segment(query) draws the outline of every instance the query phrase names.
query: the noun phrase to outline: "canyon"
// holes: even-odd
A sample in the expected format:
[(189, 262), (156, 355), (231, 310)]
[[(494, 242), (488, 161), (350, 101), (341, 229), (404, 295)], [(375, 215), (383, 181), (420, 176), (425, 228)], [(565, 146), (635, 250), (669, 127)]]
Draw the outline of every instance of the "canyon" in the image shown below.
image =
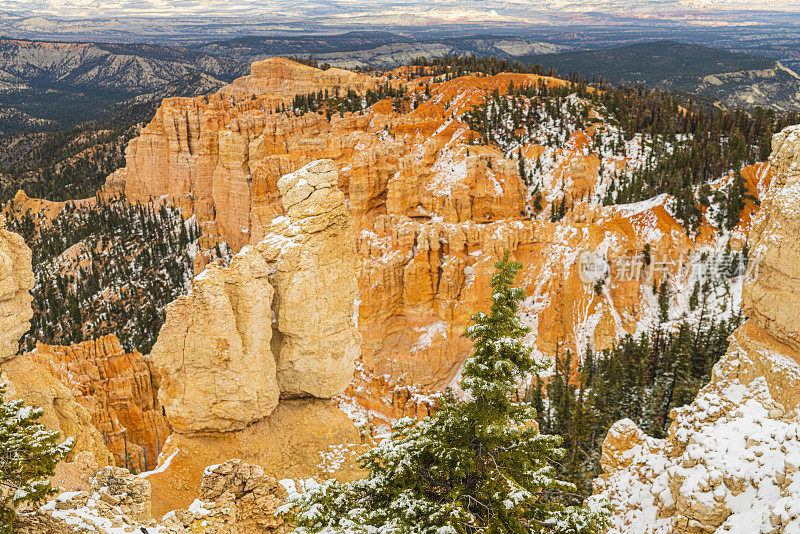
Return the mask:
[[(130, 202), (169, 201), (199, 223), (203, 251), (225, 242), (235, 252), (229, 262), (196, 256), (191, 290), (166, 308), (166, 320), (149, 355), (124, 351), (114, 335), (66, 347), (39, 345), (35, 351), (17, 355), (17, 343), (30, 321), (31, 253), (17, 235), (0, 228), (0, 365), (11, 394), (45, 410), (45, 423), (78, 442), (68, 464), (77, 472), (90, 452), (98, 465), (127, 465), (140, 475), (107, 466), (97, 475), (129, 490), (104, 498), (102, 482), (75, 482), (74, 493), (28, 521), (81, 522), (99, 529), (147, 524), (158, 533), (196, 531), (209, 514), (222, 532), (283, 532), (271, 513), (288, 491), (277, 479), (330, 478), (349, 480), (361, 474), (353, 460), (401, 416), (426, 416), (442, 389), (454, 385), (472, 345), (463, 334), (472, 313), (488, 308), (494, 264), (507, 250), (525, 266), (516, 280), (526, 293), (520, 316), (533, 330), (526, 341), (539, 359), (568, 351), (578, 361), (588, 344), (600, 351), (622, 335), (644, 332), (658, 317), (657, 283), (670, 287), (668, 322), (686, 314), (693, 280), (687, 259), (747, 242), (760, 261), (758, 278), (740, 294), (735, 290), (719, 295), (720, 314), (733, 314), (743, 298), (748, 319), (696, 403), (677, 411), (667, 441), (649, 439), (628, 420), (613, 426), (604, 448), (604, 475), (595, 488), (612, 503), (614, 527), (625, 534), (658, 522), (659, 532), (699, 532), (720, 527), (731, 507), (712, 483), (692, 494), (692, 502), (678, 502), (669, 490), (649, 497), (650, 486), (673, 489), (696, 479), (680, 469), (702, 469), (687, 444), (717, 431), (713, 425), (744, 418), (776, 421), (768, 451), (797, 449), (788, 427), (796, 423), (798, 318), (791, 304), (797, 295), (797, 224), (789, 209), (797, 201), (798, 128), (777, 135), (772, 160), (742, 169), (750, 194), (737, 226), (726, 234), (708, 210), (694, 234), (676, 216), (668, 194), (634, 204), (602, 205), (612, 180), (630, 175), (647, 157), (646, 139), (637, 134), (618, 153), (602, 148), (621, 133), (590, 101), (570, 96), (569, 106), (583, 106), (594, 122), (563, 124), (556, 142), (549, 139), (551, 122), (516, 151), (476, 142), (465, 114), (497, 95), (511, 95), (514, 88), (566, 86), (566, 81), (529, 74), (469, 75), (450, 79), (407, 66), (377, 77), (330, 68), (324, 71), (278, 58), (255, 63), (249, 74), (211, 96), (168, 98), (126, 150), (126, 166), (109, 177), (102, 195), (124, 195)], [(358, 112), (299, 113), (283, 110), (299, 95), (327, 93), (361, 101), (383, 87), (397, 88), (404, 96), (386, 97)], [(584, 251), (603, 254), (614, 273), (599, 281), (585, 281)], [(538, 207), (519, 169), (541, 168), (538, 191), (545, 206)], [(615, 273), (620, 264), (639, 273), (645, 248), (660, 268), (643, 277)], [(621, 488), (635, 478), (647, 505), (638, 510)], [(796, 488), (788, 466), (777, 485), (789, 500)], [(569, 201), (571, 210), (560, 220), (550, 217), (556, 203)], [(734, 179), (732, 174), (710, 185), (721, 191)], [(119, 503), (120, 513), (97, 502)]]
[[(521, 148), (527, 166), (544, 161), (545, 169), (541, 192), (548, 203), (562, 196), (574, 204), (568, 219), (553, 223), (542, 213), (528, 216), (532, 198), (519, 179), (517, 158), (490, 146), (475, 145), (462, 114), (488, 100), (490, 92), (537, 85), (563, 86), (565, 81), (525, 74), (471, 75), (444, 82), (403, 67), (381, 79), (335, 75), (341, 91), (349, 88), (359, 93), (388, 83), (405, 88), (407, 100), (396, 106), (385, 100), (362, 112), (331, 115), (275, 113), (276, 104), (308, 91), (310, 81), (327, 73), (277, 58), (254, 63), (252, 75), (211, 97), (166, 99), (149, 125), (128, 145), (125, 168), (111, 176), (106, 188), (139, 202), (166, 197), (199, 220), (205, 247), (224, 240), (236, 251), (263, 240), (274, 218), (286, 215), (278, 188), (278, 179), (313, 161), (329, 158), (338, 172), (338, 185), (348, 201), (358, 259), (357, 268), (361, 362), (368, 375), (402, 377), (428, 391), (438, 391), (451, 384), (471, 346), (462, 335), (472, 313), (488, 305), (489, 277), (502, 251), (509, 250), (526, 266), (519, 279), (529, 296), (522, 308), (535, 330), (532, 339), (541, 355), (552, 354), (557, 346), (577, 353), (590, 344), (601, 351), (622, 333), (634, 333), (651, 310), (643, 283), (613, 279), (609, 290), (597, 294), (579, 279), (578, 251), (601, 250), (612, 262), (640, 254), (647, 242), (664, 261), (677, 294), (687, 278), (677, 272), (678, 261), (708, 247), (719, 247), (719, 229), (708, 217), (696, 237), (688, 238), (662, 198), (622, 208), (599, 206), (598, 198), (612, 179), (642, 165), (643, 141), (635, 139), (622, 157), (591, 150), (593, 136), (614, 136), (612, 127), (573, 128), (558, 147), (545, 147), (545, 137)], [(769, 167), (761, 164), (742, 171), (755, 197), (769, 184)], [(745, 236), (749, 217), (733, 235)], [(333, 90), (327, 81), (317, 91)], [(746, 211), (757, 209), (751, 200)], [(258, 88), (244, 94), (242, 87)]]

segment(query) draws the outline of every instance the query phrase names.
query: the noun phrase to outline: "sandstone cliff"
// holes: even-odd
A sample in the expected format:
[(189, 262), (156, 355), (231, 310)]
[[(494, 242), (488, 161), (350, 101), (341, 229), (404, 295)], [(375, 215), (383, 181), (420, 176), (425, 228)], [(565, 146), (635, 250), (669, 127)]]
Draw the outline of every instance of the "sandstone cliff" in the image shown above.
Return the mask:
[(356, 256), (343, 195), (336, 186), (337, 176), (331, 162), (320, 160), (279, 179), (282, 203), (288, 216), (273, 220), (272, 232), (256, 246), (243, 249), (226, 268), (213, 264), (194, 279), (192, 291), (169, 306), (167, 319), (151, 356), (164, 378), (160, 396), (174, 430), (181, 433), (240, 430), (252, 422), (267, 417), (276, 408), (280, 395), (328, 398), (344, 391), (352, 376), (359, 348), (354, 320), (356, 291), (355, 272)]
[(66, 460), (70, 460), (83, 451), (91, 452), (98, 463), (105, 465), (114, 463), (114, 458), (106, 446), (103, 435), (93, 425), (91, 416), (84, 406), (77, 402), (71, 391), (54, 376), (47, 367), (36, 360), (29, 353), (12, 359), (0, 365), (3, 380), (9, 384), (7, 392), (8, 398), (22, 399), (28, 405), (43, 409), (43, 415), (40, 420), (48, 429), (59, 431), (62, 438), (73, 437), (76, 445)]
[(603, 445), (602, 464), (605, 472), (595, 485), (596, 493), (609, 500), (614, 509), (612, 533), (698, 533), (703, 532), (758, 533), (788, 533), (800, 530), (800, 396), (800, 323), (796, 302), (800, 295), (798, 201), (800, 197), (800, 127), (795, 126), (775, 135), (771, 160), (774, 180), (750, 234), (758, 267), (757, 278), (745, 288), (744, 302), (747, 321), (733, 334), (728, 352), (714, 367), (712, 379), (691, 405), (675, 410), (667, 439), (659, 440), (646, 436), (628, 419), (612, 427)]
[(360, 341), (355, 322), (357, 293), (356, 274), (357, 261), (349, 214), (345, 207), (345, 197), (337, 187), (337, 171), (330, 160), (321, 160), (307, 165), (296, 172), (283, 176), (278, 183), (287, 217), (274, 220), (271, 233), (255, 247), (271, 266), (270, 280), (275, 290), (273, 305), (275, 324), (275, 357), (278, 364), (277, 377), (283, 396), (310, 396), (328, 398), (343, 392), (352, 379), (355, 362), (360, 353)]
[(233, 259), (228, 269), (213, 264), (195, 278), (190, 294), (168, 305), (166, 321), (150, 356), (162, 377), (159, 397), (175, 432), (227, 431), (242, 429), (251, 422), (268, 416), (277, 405), (279, 392), (277, 382), (275, 361), (270, 345), (272, 334), (271, 306), (273, 291), (267, 280), (267, 263), (253, 250), (249, 250)]
[(288, 104), (294, 95), (322, 91), (346, 93), (348, 89), (361, 93), (375, 85), (373, 78), (367, 75), (336, 68), (322, 70), (295, 62), (281, 57), (276, 57), (252, 63), (251, 74), (237, 79), (219, 91), (223, 94), (253, 94), (258, 95), (283, 96)]
[(4, 222), (0, 215), (0, 380), (7, 385), (6, 395), (10, 398), (18, 398), (24, 400), (26, 404), (44, 409), (42, 421), (49, 429), (60, 431), (63, 438), (72, 437), (76, 440), (70, 458), (85, 450), (93, 453), (98, 462), (105, 464), (113, 461), (102, 437), (94, 427), (87, 410), (76, 401), (70, 391), (53, 376), (46, 368), (29, 355), (16, 356), (20, 337), (27, 331), (32, 314), (30, 290), (33, 284), (33, 274), (31, 268), (31, 252), (20, 236), (4, 230)]
[(19, 349), (18, 343), (20, 338), (30, 327), (30, 320), (32, 316), (30, 290), (33, 286), (33, 274), (31, 268), (31, 253), (20, 236), (5, 230), (5, 218), (0, 214), (0, 364), (14, 357)]

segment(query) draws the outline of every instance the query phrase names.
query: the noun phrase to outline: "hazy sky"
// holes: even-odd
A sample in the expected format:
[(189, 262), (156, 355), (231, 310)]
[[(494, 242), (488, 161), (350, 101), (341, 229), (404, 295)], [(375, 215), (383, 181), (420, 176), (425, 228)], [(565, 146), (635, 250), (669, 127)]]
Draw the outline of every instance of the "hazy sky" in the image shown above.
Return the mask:
[(372, 13), (401, 15), (430, 13), (436, 16), (456, 18), (463, 14), (467, 18), (510, 19), (519, 20), (528, 16), (534, 18), (548, 12), (581, 12), (592, 11), (616, 14), (634, 13), (638, 14), (663, 13), (692, 10), (736, 10), (755, 9), (800, 12), (800, 0), (416, 0), (301, 0), (297, 1), (287, 0), (0, 0), (0, 10), (16, 11), (34, 15), (48, 14), (71, 17), (112, 17), (128, 15), (162, 16), (177, 15), (262, 15), (272, 18), (280, 17), (301, 18), (320, 16), (340, 16), (344, 18)]

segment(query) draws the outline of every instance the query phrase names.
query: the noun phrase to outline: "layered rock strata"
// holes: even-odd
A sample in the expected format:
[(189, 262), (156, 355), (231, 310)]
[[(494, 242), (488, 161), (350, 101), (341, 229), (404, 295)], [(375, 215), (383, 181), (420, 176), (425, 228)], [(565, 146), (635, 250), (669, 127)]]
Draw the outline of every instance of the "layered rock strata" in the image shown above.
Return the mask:
[(268, 266), (258, 253), (251, 249), (235, 257), (227, 269), (213, 264), (194, 279), (191, 292), (168, 306), (166, 320), (151, 354), (152, 360), (162, 377), (159, 397), (174, 431), (179, 433), (202, 432), (221, 432), (242, 429), (251, 422), (268, 416), (277, 405), (279, 393), (275, 360), (270, 345), (272, 334), (272, 319), (271, 306), (273, 290), (267, 279)]
[(368, 89), (374, 87), (375, 81), (371, 76), (337, 68), (322, 70), (279, 57), (275, 57), (252, 63), (251, 74), (236, 79), (229, 85), (221, 89), (220, 93), (232, 95), (251, 94), (263, 96), (283, 97), (287, 105), (295, 94), (316, 93), (323, 90), (335, 95), (337, 91), (343, 94), (350, 90), (362, 94)]
[(91, 341), (87, 341), (69, 346), (53, 346), (38, 344), (32, 356), (45, 366), (70, 390), (77, 401), (86, 408), (96, 429), (102, 434), (108, 448), (113, 452), (117, 465), (128, 465), (131, 469), (146, 471), (155, 467), (160, 449), (171, 432), (157, 397), (159, 386), (159, 377), (151, 368), (149, 360), (136, 351), (127, 354), (114, 334)]
[(356, 274), (357, 261), (349, 214), (345, 206), (345, 197), (337, 187), (338, 175), (331, 160), (319, 160), (283, 177), (277, 182), (286, 216), (273, 221), (271, 233), (255, 247), (271, 268), (270, 282), (275, 289), (273, 308), (275, 324), (273, 342), (277, 364), (277, 377), (282, 395), (289, 396), (328, 398), (343, 392), (352, 379), (355, 363), (360, 353), (360, 338), (355, 324), (357, 291)]
[(42, 364), (29, 354), (25, 354), (3, 363), (0, 367), (2, 378), (8, 385), (7, 394), (8, 398), (22, 399), (27, 405), (43, 409), (43, 415), (40, 420), (48, 429), (60, 432), (62, 438), (72, 437), (76, 443), (71, 453), (67, 458), (68, 462), (81, 452), (87, 451), (93, 454), (97, 462), (102, 465), (114, 464), (114, 457), (108, 449), (103, 436), (94, 425), (87, 409), (76, 400), (71, 391), (54, 376), (46, 366)]
[(753, 225), (750, 237), (759, 272), (755, 280), (745, 286), (745, 314), (749, 319), (733, 334), (727, 354), (715, 365), (710, 383), (702, 389), (692, 404), (674, 411), (667, 439), (660, 440), (647, 437), (628, 419), (613, 425), (603, 445), (603, 475), (596, 481), (595, 492), (610, 502), (614, 511), (611, 533), (707, 533), (774, 534), (800, 532), (800, 354), (798, 340), (800, 321), (795, 303), (800, 296), (800, 272), (798, 268), (800, 232), (796, 211), (800, 195), (800, 127), (793, 126), (774, 136), (771, 160), (774, 182)]

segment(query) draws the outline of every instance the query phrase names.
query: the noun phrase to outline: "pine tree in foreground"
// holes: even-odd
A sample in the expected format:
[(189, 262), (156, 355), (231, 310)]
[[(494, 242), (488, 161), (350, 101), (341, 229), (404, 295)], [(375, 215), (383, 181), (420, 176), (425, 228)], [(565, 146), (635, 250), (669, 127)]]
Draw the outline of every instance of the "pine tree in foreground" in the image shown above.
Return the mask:
[(6, 386), (0, 384), (0, 534), (7, 534), (12, 532), (15, 514), (15, 508), (25, 503), (36, 505), (54, 492), (47, 477), (54, 475), (55, 465), (71, 451), (74, 439), (69, 438), (62, 443), (58, 443), (59, 433), (47, 430), (38, 420), (44, 414), (41, 409), (27, 406), (20, 400), (4, 401)]
[(530, 406), (513, 402), (518, 381), (523, 375), (540, 370), (520, 340), (529, 330), (517, 317), (517, 302), (525, 296), (522, 290), (511, 286), (520, 264), (509, 261), (507, 252), (492, 279), (493, 294), (490, 314), (479, 313), (471, 316), (475, 324), (465, 332), (474, 342), (474, 353), (463, 365), (461, 386), (469, 399), (462, 402), (446, 392), (439, 411), (417, 423), (407, 418), (394, 425), (392, 435), (359, 459), (361, 466), (370, 472), (367, 478), (342, 485), (332, 480), (296, 498), (293, 519), (299, 534), (395, 534), (558, 533), (587, 534), (600, 532), (605, 525), (605, 509), (567, 506), (575, 486), (556, 478), (553, 462), (563, 457), (559, 437), (541, 434), (532, 422), (536, 414)]

